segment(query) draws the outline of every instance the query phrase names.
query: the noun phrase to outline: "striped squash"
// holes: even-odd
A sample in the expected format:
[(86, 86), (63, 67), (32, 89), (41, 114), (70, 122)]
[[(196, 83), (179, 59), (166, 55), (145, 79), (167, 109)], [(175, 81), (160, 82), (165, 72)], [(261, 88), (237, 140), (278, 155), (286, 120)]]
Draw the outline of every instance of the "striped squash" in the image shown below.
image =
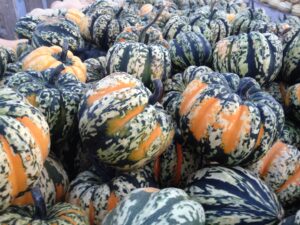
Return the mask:
[(38, 224), (47, 224), (52, 225), (56, 224), (63, 225), (89, 225), (87, 217), (83, 211), (79, 207), (72, 205), (68, 203), (59, 203), (52, 206), (46, 206), (41, 192), (36, 187), (31, 190), (34, 202), (34, 206), (27, 205), (25, 206), (12, 206), (3, 211), (0, 212), (0, 224), (12, 225), (19, 224), (17, 225)]
[(295, 202), (300, 200), (300, 151), (295, 147), (291, 145), (286, 144), (281, 141), (277, 141), (270, 149), (263, 158), (253, 165), (249, 167), (256, 175), (266, 182), (269, 186), (277, 195), (281, 203), (285, 206), (293, 204)]
[(41, 19), (35, 16), (29, 15), (27, 15), (20, 18), (19, 18), (15, 25), (15, 31), (17, 35), (18, 38), (21, 39), (23, 38), (31, 40), (32, 38), (33, 33), (39, 23), (43, 22), (42, 21)]
[(215, 161), (222, 164), (229, 165), (241, 165), (252, 163), (256, 161), (263, 156), (277, 138), (283, 128), (284, 120), (284, 115), (282, 107), (275, 99), (265, 92), (261, 91), (259, 84), (252, 78), (240, 78), (234, 74), (223, 74), (202, 72), (194, 79), (189, 79), (189, 82), (185, 83), (186, 78), (195, 68), (188, 69), (182, 74), (178, 74), (172, 77), (167, 87), (172, 87), (172, 83), (174, 88), (170, 90), (166, 89), (166, 94), (163, 103), (164, 107), (172, 114), (182, 132), (183, 138), (191, 145), (199, 151), (209, 161)]
[(276, 35), (269, 33), (263, 34), (256, 32), (251, 32), (247, 34), (241, 34), (237, 36), (230, 36), (218, 42), (214, 50), (213, 57), (214, 69), (220, 72), (230, 72), (235, 73), (241, 76), (253, 77), (259, 84), (264, 85), (274, 80), (277, 76), (279, 74), (282, 63), (282, 43)]
[(52, 147), (55, 148), (55, 144), (61, 142), (59, 141), (64, 140), (70, 135), (71, 135), (74, 129), (74, 122), (77, 116), (78, 105), (79, 105), (83, 91), (84, 86), (73, 74), (67, 73), (62, 75), (61, 72), (64, 68), (62, 64), (54, 69), (49, 69), (43, 72), (31, 71), (19, 72), (8, 78), (5, 83), (9, 87), (13, 88), (23, 95), (34, 106), (40, 109), (46, 118), (50, 128)]
[(33, 107), (20, 95), (15, 92), (11, 88), (0, 88), (0, 106), (1, 110), (0, 117), (0, 160), (0, 185), (1, 189), (0, 204), (0, 211), (1, 211), (8, 207), (14, 199), (16, 197), (21, 193), (32, 187), (40, 175), (43, 167), (43, 164), (48, 155), (50, 144), (50, 139), (49, 128), (45, 118), (38, 109)]
[(23, 70), (30, 70), (43, 71), (49, 68), (54, 68), (63, 63), (65, 67), (64, 73), (70, 73), (77, 77), (81, 82), (85, 83), (87, 78), (86, 77), (86, 67), (82, 61), (76, 56), (74, 56), (72, 52), (68, 50), (68, 45), (66, 41), (62, 49), (60, 46), (45, 47), (47, 46), (40, 47), (34, 50), (24, 58), (23, 63)]
[(86, 64), (87, 72), (87, 78), (86, 83), (97, 81), (103, 78), (107, 75), (106, 72), (106, 68), (107, 64), (106, 61), (106, 57), (102, 56), (103, 57), (94, 58), (90, 58), (84, 61), (85, 66)]
[(300, 27), (296, 29), (293, 29), (283, 35), (283, 61), (281, 73), (282, 79), (288, 83), (289, 85), (295, 84), (300, 82), (300, 65), (299, 61), (300, 55)]
[(147, 45), (143, 43), (131, 42), (125, 42), (123, 43), (117, 43), (110, 48), (108, 52), (106, 57), (107, 61), (107, 70), (108, 74), (116, 72), (125, 72), (130, 74), (136, 77), (142, 81), (146, 87), (151, 88), (153, 91), (152, 85), (152, 81), (156, 79), (164, 80), (170, 76), (171, 70), (171, 60), (169, 51), (164, 47), (160, 45)]
[(170, 43), (170, 53), (172, 64), (173, 65), (172, 70), (176, 71), (176, 72), (180, 71), (184, 71), (187, 67), (193, 65), (197, 66), (206, 65), (210, 62), (212, 54), (212, 48), (210, 44), (203, 35), (199, 33), (197, 34), (193, 32), (182, 32), (173, 39)]
[[(126, 73), (115, 73), (104, 78), (98, 82), (83, 96), (79, 109), (79, 129), (83, 143), (91, 155), (99, 161), (119, 169), (126, 170), (132, 170), (141, 167), (165, 151), (173, 138), (174, 130), (172, 120), (162, 108), (159, 103), (155, 104), (162, 92), (162, 86), (157, 86), (155, 93), (150, 96), (150, 91), (145, 87), (141, 81)], [(158, 84), (161, 82), (157, 81), (154, 83)]]
[[(53, 205), (58, 202), (64, 201), (66, 193), (68, 189), (69, 185), (69, 180), (67, 175), (62, 165), (54, 155), (49, 155), (44, 163), (44, 167), (41, 174), (39, 178), (35, 183), (35, 186), (39, 187), (42, 194), (47, 205)], [(30, 190), (26, 192), (22, 193), (12, 202), (12, 205), (24, 206), (29, 204), (34, 205)]]
[(284, 215), (283, 209), (275, 194), (270, 190), (268, 186), (257, 178), (251, 173), (245, 169), (238, 167), (229, 168), (217, 166), (215, 167), (205, 168), (198, 171), (190, 177), (190, 179), (185, 190), (191, 197), (202, 205), (205, 211), (206, 223), (208, 224), (221, 225), (242, 225), (246, 224), (261, 225), (265, 225), (278, 224)]
[(38, 24), (35, 29), (32, 35), (32, 47), (37, 48), (43, 46), (49, 46), (49, 47), (54, 45), (58, 46), (63, 47), (64, 42), (65, 40), (68, 42), (70, 50), (74, 51), (83, 47), (84, 46), (84, 42), (80, 34), (79, 27), (73, 22), (69, 20), (62, 18), (50, 18)]
[(136, 188), (153, 186), (154, 184), (151, 177), (149, 177), (149, 172), (146, 170), (137, 170), (133, 172), (121, 174), (107, 181), (104, 176), (107, 171), (101, 171), (97, 170), (97, 174), (92, 171), (85, 171), (81, 173), (71, 182), (69, 190), (67, 197), (67, 201), (73, 204), (80, 206), (86, 213), (89, 217), (89, 221), (91, 225), (101, 224), (102, 221), (106, 214), (114, 208), (115, 208), (120, 201), (132, 191), (136, 189)]
[(190, 31), (192, 31), (192, 26), (189, 25), (189, 19), (188, 17), (175, 15), (170, 18), (163, 29), (163, 35), (165, 39), (169, 41), (170, 40), (175, 39), (178, 34), (182, 32), (184, 33)]
[(284, 126), (282, 132), (280, 136), (280, 140), (283, 142), (287, 144), (296, 146), (299, 150), (300, 148), (300, 127), (293, 121), (287, 118), (286, 118)]
[(289, 115), (297, 121), (299, 122), (300, 120), (300, 83), (297, 83), (297, 84), (290, 86), (287, 90), (285, 97), (284, 106), (288, 109), (289, 113)]
[(263, 85), (262, 89), (267, 92), (275, 98), (277, 102), (278, 102), (282, 105), (284, 105), (284, 100), (286, 89), (287, 88), (285, 83), (281, 82), (269, 82), (271, 83), (267, 83), (264, 87)]
[(174, 188), (168, 188), (161, 190), (154, 188), (140, 188), (133, 191), (114, 209), (106, 216), (103, 222), (103, 225), (153, 225), (151, 224), (160, 225), (165, 225), (170, 224), (177, 225), (181, 224), (190, 225), (205, 225), (205, 216), (203, 208), (198, 202), (190, 198), (183, 190)]

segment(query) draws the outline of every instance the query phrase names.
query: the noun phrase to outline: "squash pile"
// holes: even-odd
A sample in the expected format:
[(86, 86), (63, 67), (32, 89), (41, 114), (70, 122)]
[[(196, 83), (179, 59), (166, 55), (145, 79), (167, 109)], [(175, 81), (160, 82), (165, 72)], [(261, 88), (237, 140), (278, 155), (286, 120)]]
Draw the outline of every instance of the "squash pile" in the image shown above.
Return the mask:
[(83, 3), (67, 1), (53, 4), (57, 7), (69, 6), (65, 8), (38, 10), (18, 19), (15, 30), (18, 41), (0, 41), (0, 224), (57, 224), (150, 225), (209, 224), (232, 225), (300, 224), (300, 18), (288, 15), (273, 22), (265, 11), (241, 0), (129, 0), (123, 1), (97, 0)]

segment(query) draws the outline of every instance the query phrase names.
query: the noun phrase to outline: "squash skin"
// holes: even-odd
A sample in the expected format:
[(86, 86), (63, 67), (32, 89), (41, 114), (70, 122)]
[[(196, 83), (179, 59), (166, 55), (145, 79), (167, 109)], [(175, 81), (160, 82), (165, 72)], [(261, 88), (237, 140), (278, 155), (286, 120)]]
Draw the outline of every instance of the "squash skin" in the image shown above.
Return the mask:
[[(165, 109), (172, 115), (181, 131), (184, 140), (192, 146), (209, 161), (216, 162), (225, 165), (243, 165), (250, 164), (261, 158), (277, 138), (282, 130), (284, 122), (284, 115), (282, 107), (275, 99), (265, 92), (261, 91), (259, 84), (251, 78), (240, 78), (234, 74), (228, 74), (208, 73), (209, 70), (204, 68), (189, 67), (183, 74), (177, 74), (167, 81), (163, 103)], [(203, 115), (202, 110), (207, 110)]]
[(201, 169), (191, 176), (186, 188), (185, 191), (192, 197), (202, 205), (205, 211), (206, 221), (207, 224), (230, 224), (235, 225), (250, 224), (257, 225), (276, 224), (283, 218), (284, 212), (282, 207), (275, 194), (269, 188), (266, 184), (261, 181), (250, 172), (240, 167), (227, 168), (219, 166), (218, 166)]
[(33, 107), (20, 95), (9, 88), (2, 88), (0, 91), (0, 106), (1, 110), (0, 121), (0, 146), (1, 162), (0, 185), (2, 192), (0, 198), (0, 211), (1, 211), (8, 207), (16, 196), (31, 187), (32, 187), (40, 175), (43, 167), (43, 164), (49, 152), (50, 144), (50, 137), (49, 128), (46, 120), (39, 110)]
[(294, 120), (299, 122), (300, 120), (300, 83), (296, 83), (298, 84), (292, 85), (287, 89), (286, 95), (284, 100), (284, 104), (287, 109), (288, 113)]
[(237, 36), (230, 36), (218, 42), (213, 54), (213, 63), (215, 71), (224, 72), (230, 72), (235, 73), (245, 78), (245, 76), (254, 78), (260, 85), (264, 85), (274, 80), (279, 74), (282, 63), (282, 43), (276, 35), (269, 33), (263, 34), (256, 32), (251, 32), (247, 34), (241, 34)]
[[(141, 188), (133, 191), (113, 210), (106, 216), (103, 222), (103, 225), (128, 225), (132, 224), (139, 225), (146, 225), (155, 224), (159, 225), (168, 224), (205, 225), (205, 215), (202, 206), (196, 201), (190, 198), (183, 190), (174, 188), (168, 188), (161, 190), (150, 188)], [(149, 215), (150, 210), (152, 213)]]
[(42, 22), (42, 20), (35, 16), (30, 15), (26, 15), (18, 19), (15, 26), (15, 31), (19, 39), (23, 38), (31, 40), (32, 38), (33, 33), (36, 28), (38, 24)]
[(149, 104), (150, 91), (145, 87), (141, 81), (126, 73), (115, 73), (104, 78), (98, 82), (84, 95), (80, 104), (78, 113), (80, 134), (84, 145), (85, 145), (90, 155), (98, 161), (122, 170), (132, 170), (141, 167), (166, 150), (172, 139), (174, 134), (174, 127), (171, 119), (158, 103), (154, 105)]
[(300, 225), (300, 210), (298, 210), (295, 215), (291, 216), (290, 216), (286, 218), (280, 223), (278, 224), (281, 225), (292, 225), (290, 224), (296, 225)]

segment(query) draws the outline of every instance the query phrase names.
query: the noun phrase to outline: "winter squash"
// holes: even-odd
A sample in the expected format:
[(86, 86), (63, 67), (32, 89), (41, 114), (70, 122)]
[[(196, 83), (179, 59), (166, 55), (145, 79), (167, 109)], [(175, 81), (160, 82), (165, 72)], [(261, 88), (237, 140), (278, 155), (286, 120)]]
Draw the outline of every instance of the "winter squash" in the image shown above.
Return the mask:
[(62, 17), (57, 17), (53, 18), (50, 18), (38, 24), (35, 29), (32, 35), (32, 44), (35, 49), (42, 46), (54, 46), (52, 45), (63, 47), (64, 42), (67, 41), (71, 51), (74, 51), (83, 47), (84, 42), (80, 34), (80, 29), (75, 23), (70, 20), (66, 19)]
[(287, 118), (286, 118), (284, 126), (282, 132), (280, 136), (280, 140), (285, 143), (287, 144), (296, 146), (299, 150), (300, 148), (300, 129), (295, 122)]
[(7, 65), (7, 56), (4, 48), (0, 47), (0, 76), (1, 76), (5, 73)]
[(264, 34), (256, 32), (251, 32), (247, 34), (241, 34), (237, 36), (230, 36), (219, 41), (216, 46), (213, 55), (213, 62), (215, 70), (222, 72), (230, 72), (235, 73), (241, 76), (254, 77), (260, 85), (264, 85), (274, 80), (277, 76), (279, 74), (282, 63), (282, 43), (276, 35), (269, 33)]
[(68, 9), (65, 15), (65, 18), (73, 22), (79, 27), (82, 37), (86, 37), (89, 35), (88, 24), (89, 23), (88, 18), (86, 15), (79, 10), (72, 8), (70, 9)]
[[(172, 77), (166, 86), (166, 94), (163, 100), (164, 107), (173, 115), (182, 133), (183, 137), (189, 144), (195, 148), (209, 161), (216, 162), (227, 165), (240, 165), (252, 163), (256, 161), (263, 156), (280, 134), (284, 123), (284, 115), (282, 107), (275, 99), (265, 92), (261, 91), (259, 84), (252, 78), (244, 78), (240, 79), (236, 74), (230, 74), (208, 73), (203, 69), (197, 77), (193, 74), (195, 67), (187, 69), (183, 74), (178, 74)], [(194, 76), (195, 79), (187, 78), (189, 75)], [(185, 83), (186, 79), (190, 82)]]
[(278, 224), (281, 225), (292, 225), (290, 224), (296, 225), (300, 225), (300, 210), (298, 210), (296, 214), (292, 216), (290, 216), (286, 218), (280, 223)]
[(140, 188), (133, 191), (114, 209), (106, 216), (103, 222), (103, 225), (128, 225), (132, 224), (139, 225), (147, 225), (154, 224), (158, 225), (169, 224), (183, 224), (190, 225), (194, 224), (201, 225), (205, 225), (205, 216), (203, 208), (198, 202), (190, 198), (183, 190), (175, 188), (168, 188), (161, 190), (154, 188)]
[(5, 210), (0, 212), (0, 223), (9, 225), (18, 224), (22, 225), (29, 224), (64, 224), (69, 225), (73, 224), (80, 225), (88, 225), (88, 221), (87, 217), (83, 211), (79, 207), (66, 203), (59, 203), (52, 206), (46, 206), (41, 191), (37, 187), (33, 187), (31, 191), (34, 202), (34, 206), (29, 205), (20, 207), (18, 206), (12, 206)]
[(285, 206), (290, 205), (300, 199), (300, 188), (299, 184), (300, 180), (300, 154), (299, 150), (295, 147), (291, 145), (286, 144), (281, 141), (277, 141), (270, 149), (263, 158), (253, 165), (250, 166), (250, 170), (252, 171), (266, 183), (277, 195), (280, 202)]
[(101, 79), (106, 76), (106, 57), (99, 57), (97, 58), (90, 58), (84, 61), (85, 66), (86, 64), (87, 72), (87, 78), (86, 82), (88, 83), (100, 80)]
[(52, 143), (52, 147), (57, 147), (54, 145), (65, 139), (72, 134), (74, 127), (74, 122), (77, 116), (78, 105), (79, 105), (83, 91), (84, 86), (76, 77), (69, 73), (61, 75), (61, 71), (65, 69), (62, 64), (57, 67), (42, 72), (32, 71), (19, 72), (8, 78), (5, 83), (9, 87), (13, 88), (23, 95), (32, 105), (40, 109), (46, 118), (49, 125)]
[(298, 84), (293, 85), (288, 88), (286, 93), (285, 98), (284, 104), (287, 109), (290, 116), (298, 121), (300, 121), (300, 83), (296, 83)]
[(20, 95), (15, 92), (11, 89), (2, 87), (0, 90), (0, 106), (1, 110), (0, 121), (1, 132), (0, 137), (0, 151), (1, 157), (0, 166), (1, 170), (0, 177), (1, 194), (0, 201), (0, 212), (10, 205), (14, 198), (31, 187), (39, 177), (43, 167), (43, 164), (49, 152), (50, 142), (49, 128), (45, 118), (38, 109), (33, 107)]
[[(58, 202), (64, 201), (66, 192), (67, 192), (69, 185), (69, 180), (67, 175), (62, 165), (54, 155), (50, 154), (47, 158), (44, 164), (44, 167), (42, 171), (41, 175), (35, 184), (36, 187), (39, 187), (42, 194), (47, 205), (53, 205)], [(12, 205), (18, 205), (18, 206), (30, 204), (33, 206), (34, 202), (30, 191), (27, 191), (16, 197), (12, 203)]]
[(150, 91), (146, 88), (141, 81), (126, 73), (116, 73), (107, 76), (98, 82), (90, 89), (86, 93), (83, 97), (79, 107), (79, 129), (82, 141), (91, 156), (96, 158), (97, 161), (122, 170), (132, 170), (141, 167), (165, 151), (172, 139), (174, 134), (174, 130), (172, 120), (157, 102), (162, 93), (162, 86), (161, 81), (157, 80), (154, 82), (155, 92), (151, 95)]
[(74, 56), (72, 52), (68, 50), (68, 45), (66, 41), (62, 49), (60, 46), (45, 47), (47, 46), (37, 48), (24, 58), (23, 63), (23, 70), (30, 70), (43, 71), (49, 68), (54, 68), (63, 63), (65, 67), (64, 71), (61, 73), (70, 73), (77, 77), (81, 82), (86, 83), (86, 66), (81, 61), (78, 57)]
[(173, 65), (172, 70), (178, 72), (183, 71), (189, 66), (194, 65), (196, 66), (207, 65), (210, 61), (212, 57), (212, 49), (210, 43), (206, 39), (201, 33), (187, 32), (183, 33), (183, 32), (175, 36), (177, 37), (170, 42), (170, 53), (172, 64)]
[(281, 73), (282, 79), (288, 83), (288, 84), (292, 85), (300, 82), (300, 66), (299, 62), (300, 52), (300, 28), (295, 28), (283, 34), (283, 60)]
[(178, 34), (182, 32), (184, 33), (190, 31), (192, 31), (192, 27), (193, 26), (189, 25), (189, 19), (188, 17), (175, 15), (170, 18), (163, 29), (163, 35), (165, 39), (169, 41), (170, 40), (175, 39)]
[(15, 33), (16, 33), (18, 38), (22, 38), (31, 40), (33, 33), (36, 28), (38, 24), (42, 22), (42, 20), (38, 17), (30, 15), (26, 15), (18, 19), (15, 26)]
[(227, 168), (225, 167), (216, 166), (202, 169), (198, 171), (190, 177), (190, 179), (185, 190), (191, 197), (202, 205), (204, 209), (207, 224), (229, 224), (234, 225), (251, 224), (255, 225), (276, 224), (283, 218), (284, 212), (282, 207), (275, 194), (270, 190), (268, 186), (256, 177), (250, 172), (240, 167)]
[(149, 175), (148, 171), (142, 169), (136, 171), (124, 174), (121, 174), (109, 180), (104, 177), (105, 171), (97, 171), (97, 174), (91, 170), (80, 173), (75, 179), (71, 182), (68, 194), (67, 201), (73, 204), (80, 206), (86, 213), (89, 217), (89, 221), (91, 225), (96, 224), (101, 224), (104, 217), (107, 213), (117, 206), (117, 205), (124, 197), (137, 188), (144, 187), (149, 187), (154, 185), (152, 178)]

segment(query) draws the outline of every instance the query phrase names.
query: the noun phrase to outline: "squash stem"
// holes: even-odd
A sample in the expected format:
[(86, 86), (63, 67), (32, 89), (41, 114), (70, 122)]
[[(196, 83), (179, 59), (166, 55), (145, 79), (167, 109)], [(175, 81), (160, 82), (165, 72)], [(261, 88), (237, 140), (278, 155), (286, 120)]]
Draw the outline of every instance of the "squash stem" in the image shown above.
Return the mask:
[(34, 204), (35, 210), (34, 219), (40, 219), (42, 220), (46, 219), (47, 215), (47, 211), (45, 202), (41, 192), (39, 188), (40, 187), (33, 187), (31, 190), (31, 192)]
[(49, 82), (50, 84), (54, 84), (55, 82), (55, 81), (59, 75), (65, 68), (64, 64), (61, 64), (59, 65), (51, 71), (50, 75), (49, 75), (50, 77)]
[(161, 15), (165, 7), (166, 6), (162, 6), (158, 12), (156, 16), (152, 22), (151, 22), (142, 29), (140, 34), (139, 36), (139, 40), (137, 41), (141, 42), (144, 42), (146, 32), (158, 19)]
[(121, 14), (124, 9), (124, 6), (121, 6), (121, 7), (118, 11), (115, 16), (115, 18), (119, 18)]
[(255, 7), (254, 0), (251, 0), (251, 8), (254, 12), (255, 11)]
[(63, 42), (62, 51), (60, 57), (60, 61), (65, 62), (66, 62), (67, 56), (69, 45), (68, 46), (68, 41), (65, 39)]
[(161, 80), (159, 79), (155, 79), (154, 81), (153, 79), (154, 88), (155, 88), (154, 92), (149, 98), (148, 104), (153, 105), (159, 101), (160, 101), (163, 95), (163, 85)]

